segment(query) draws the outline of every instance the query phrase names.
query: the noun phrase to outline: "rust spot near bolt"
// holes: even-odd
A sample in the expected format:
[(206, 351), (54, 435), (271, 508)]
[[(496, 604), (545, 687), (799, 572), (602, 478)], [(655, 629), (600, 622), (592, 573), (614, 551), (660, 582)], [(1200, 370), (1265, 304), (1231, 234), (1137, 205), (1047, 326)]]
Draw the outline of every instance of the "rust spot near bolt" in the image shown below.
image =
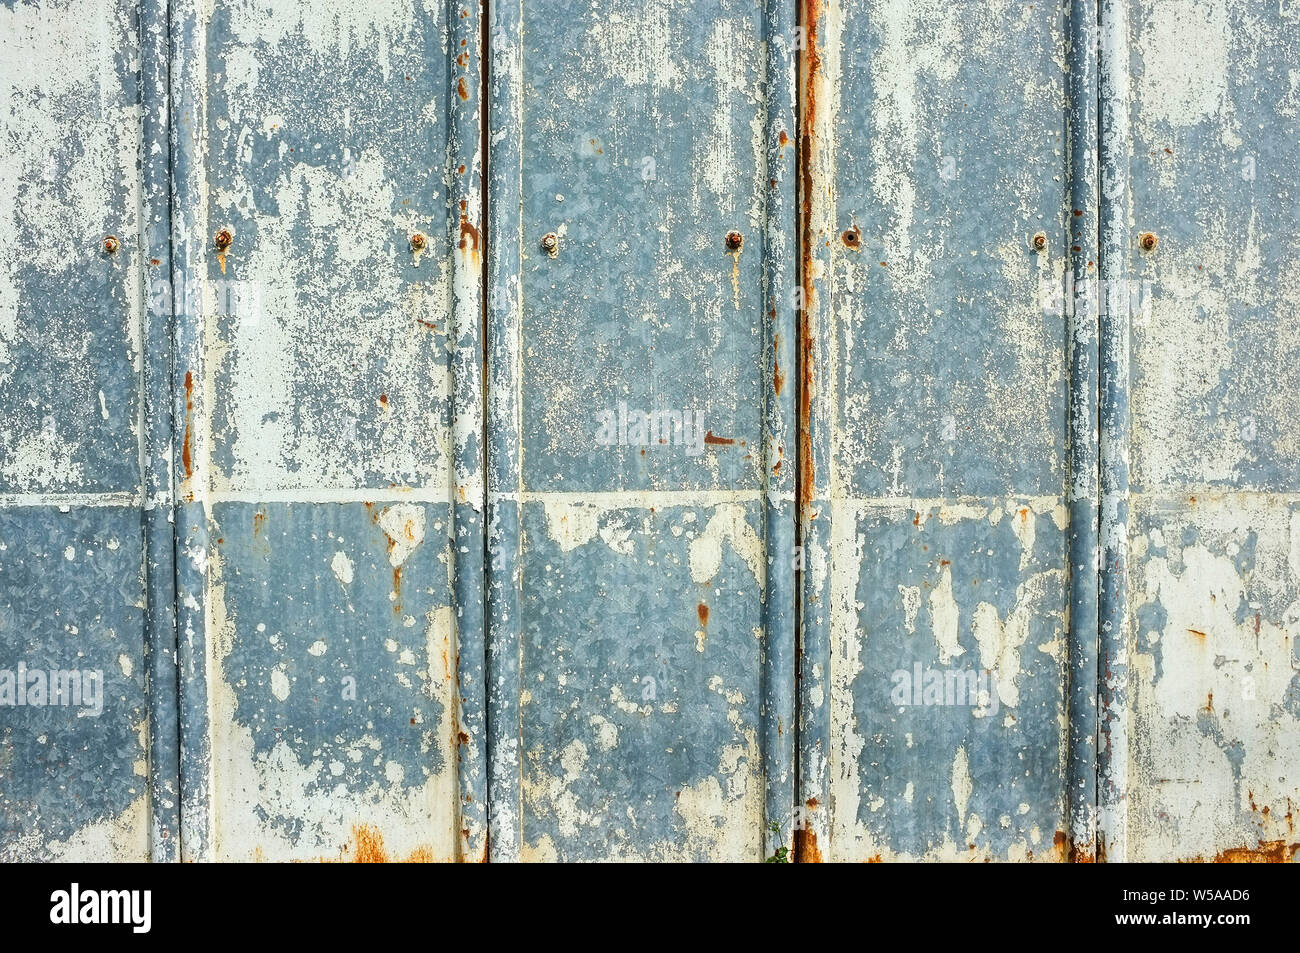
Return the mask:
[(739, 252), (742, 248), (744, 240), (743, 236), (739, 231), (733, 230), (727, 233), (725, 237), (725, 242), (727, 250), (733, 252)]
[(108, 235), (103, 240), (102, 247), (105, 254), (112, 255), (116, 253), (119, 249), (119, 242), (115, 235)]
[(412, 234), (409, 240), (411, 249), (417, 252), (424, 250), (426, 244), (426, 237), (421, 233), (417, 232)]
[(860, 247), (861, 241), (861, 231), (859, 227), (853, 226), (843, 231), (841, 235), (841, 242), (848, 248), (852, 250), (856, 250)]
[(1031, 243), (1035, 251), (1041, 252), (1047, 250), (1047, 236), (1045, 232), (1041, 231), (1033, 236)]
[(233, 243), (233, 234), (227, 229), (222, 229), (215, 234), (214, 239), (214, 244), (217, 250), (217, 256), (219, 265), (223, 274), (226, 272), (226, 251), (230, 248)]
[(1139, 238), (1139, 246), (1143, 252), (1149, 252), (1153, 251), (1157, 248), (1159, 241), (1158, 236), (1152, 232), (1144, 232)]
[(552, 259), (558, 256), (558, 235), (553, 232), (549, 232), (541, 239), (541, 247)]

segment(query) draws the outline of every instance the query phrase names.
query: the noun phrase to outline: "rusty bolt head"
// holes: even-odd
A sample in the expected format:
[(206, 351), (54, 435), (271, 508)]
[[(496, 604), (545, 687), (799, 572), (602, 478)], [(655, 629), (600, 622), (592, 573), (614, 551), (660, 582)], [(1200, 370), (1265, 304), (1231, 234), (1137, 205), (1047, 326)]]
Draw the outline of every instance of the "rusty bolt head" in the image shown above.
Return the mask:
[(104, 254), (111, 255), (116, 254), (119, 249), (119, 241), (115, 235), (108, 235), (103, 240), (102, 246)]
[(416, 232), (411, 235), (410, 240), (410, 246), (412, 250), (418, 252), (423, 250), (426, 245), (426, 238), (422, 233)]
[(543, 236), (541, 243), (541, 248), (551, 257), (555, 257), (558, 253), (558, 235), (553, 232), (549, 232)]
[(725, 239), (725, 244), (728, 251), (735, 252), (739, 252), (742, 248), (744, 239), (742, 234), (739, 231), (733, 230), (727, 233)]
[(1145, 232), (1139, 236), (1139, 246), (1143, 252), (1151, 252), (1155, 250), (1159, 242), (1158, 236), (1154, 233), (1150, 232)]
[(214, 244), (219, 251), (223, 251), (229, 248), (233, 243), (233, 236), (228, 229), (221, 229), (214, 237)]
[(861, 241), (861, 231), (859, 227), (854, 226), (842, 231), (841, 238), (843, 244), (850, 249), (856, 250), (860, 247)]
[(1045, 232), (1041, 231), (1032, 236), (1032, 245), (1035, 251), (1041, 252), (1047, 250), (1047, 236)]

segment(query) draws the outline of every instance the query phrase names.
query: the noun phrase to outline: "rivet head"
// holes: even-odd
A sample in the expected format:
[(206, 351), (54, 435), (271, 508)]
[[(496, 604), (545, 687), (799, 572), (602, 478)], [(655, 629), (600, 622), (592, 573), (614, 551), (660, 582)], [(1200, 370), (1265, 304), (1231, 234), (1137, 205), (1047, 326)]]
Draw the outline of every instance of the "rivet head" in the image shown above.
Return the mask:
[(1143, 252), (1152, 252), (1157, 248), (1159, 241), (1158, 236), (1152, 232), (1144, 232), (1139, 237), (1139, 246)]
[(116, 254), (119, 249), (119, 241), (115, 235), (108, 235), (103, 240), (102, 244), (103, 252), (108, 255)]
[(1031, 244), (1035, 251), (1041, 252), (1047, 250), (1047, 236), (1045, 232), (1041, 231), (1033, 236)]
[(556, 257), (558, 253), (558, 235), (553, 232), (549, 232), (543, 236), (541, 243), (541, 248), (552, 258)]
[(418, 252), (424, 249), (426, 244), (426, 237), (421, 233), (417, 232), (412, 234), (409, 241), (411, 249)]
[(853, 226), (843, 231), (841, 235), (841, 240), (844, 245), (850, 249), (856, 250), (860, 247), (861, 241), (861, 231), (859, 227)]
[(741, 250), (744, 240), (743, 236), (738, 230), (730, 230), (725, 237), (725, 244), (728, 251), (737, 252)]
[(222, 229), (215, 234), (214, 239), (215, 246), (220, 252), (228, 249), (233, 243), (233, 236), (228, 229)]

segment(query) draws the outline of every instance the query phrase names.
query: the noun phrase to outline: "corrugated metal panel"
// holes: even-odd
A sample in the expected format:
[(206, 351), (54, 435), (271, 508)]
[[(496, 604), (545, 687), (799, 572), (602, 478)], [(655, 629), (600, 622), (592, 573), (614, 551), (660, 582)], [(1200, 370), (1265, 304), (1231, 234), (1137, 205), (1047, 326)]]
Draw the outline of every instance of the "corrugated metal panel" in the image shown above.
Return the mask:
[[(1131, 292), (1131, 496), (1128, 660), (1129, 778), (1127, 853), (1129, 859), (1292, 857), (1297, 850), (1292, 815), (1300, 799), (1300, 653), (1295, 642), (1300, 615), (1300, 482), (1300, 373), (1297, 369), (1297, 191), (1300, 11), (1296, 4), (1144, 2), (1129, 9), (1127, 53), (1130, 181), (1126, 197), (1116, 199), (1129, 224), (1123, 251)], [(1137, 239), (1148, 232), (1159, 241), (1147, 252)]]
[(480, 614), (456, 596), (477, 590), (481, 573), (479, 288), (478, 20), (455, 7), (248, 4), (173, 8), (178, 209), (176, 274), (193, 267), (206, 280), (205, 293), (178, 316), (177, 377), (183, 381), (184, 426), (180, 456), (183, 686), (186, 859), (459, 858), (483, 854), (483, 785)]
[(829, 706), (830, 753), (820, 776), (808, 774), (806, 798), (832, 802), (826, 859), (1050, 858), (1059, 851), (1057, 831), (1065, 831), (1068, 648), (1066, 395), (1069, 363), (1064, 309), (1042, 293), (1060, 288), (1069, 263), (1066, 88), (1067, 23), (1058, 7), (1009, 3), (912, 6), (894, 3), (828, 4), (819, 26), (820, 72), (811, 98), (822, 157), (813, 167), (813, 203), (826, 202), (810, 246), (811, 302), (817, 315), (814, 437), (820, 472), (807, 518), (818, 547), (811, 562), (828, 566), (828, 657), (813, 659), (830, 673), (813, 707)]
[(145, 859), (149, 855), (144, 550), (141, 501), (143, 339), (140, 152), (141, 136), (138, 14), (132, 3), (71, 2), (52, 12), (29, 4), (0, 8), (0, 72), (5, 98), (0, 131), (7, 148), (0, 175), (0, 416), (0, 652), (12, 680), (20, 671), (102, 673), (102, 711), (94, 717), (92, 675), (81, 708), (18, 702), (15, 682), (0, 727), (0, 858), (12, 859)]
[(495, 136), (517, 137), (500, 158), (520, 170), (521, 222), (511, 222), (512, 190), (495, 230), (518, 229), (519, 240), (501, 235), (501, 254), (518, 257), (520, 302), (515, 304), (512, 272), (495, 279), (510, 296), (492, 315), (520, 337), (518, 361), (493, 382), (495, 417), (513, 491), (492, 540), (518, 560), (518, 609), (493, 618), (504, 651), (519, 652), (498, 669), (510, 682), (492, 708), (502, 727), (492, 740), (519, 762), (500, 766), (498, 858), (759, 859), (788, 841), (793, 778), (792, 407), (793, 308), (785, 289), (793, 276), (793, 8), (777, 2), (657, 3), (599, 0), (555, 18), (541, 4), (512, 11), (501, 24), (523, 48), (498, 64), (523, 76), (500, 79)]
[[(1235, 0), (1069, 0), (1066, 4), (857, 0), (585, 0), (564, 9), (524, 1), (369, 4), (61, 1), (0, 9), (5, 156), (0, 182), (0, 857), (7, 859), (802, 859), (1292, 859), (1299, 724), (1295, 339), (1295, 29), (1300, 10)], [(4, 670), (102, 670), (103, 712), (5, 702)], [(52, 65), (94, 63), (93, 81)]]

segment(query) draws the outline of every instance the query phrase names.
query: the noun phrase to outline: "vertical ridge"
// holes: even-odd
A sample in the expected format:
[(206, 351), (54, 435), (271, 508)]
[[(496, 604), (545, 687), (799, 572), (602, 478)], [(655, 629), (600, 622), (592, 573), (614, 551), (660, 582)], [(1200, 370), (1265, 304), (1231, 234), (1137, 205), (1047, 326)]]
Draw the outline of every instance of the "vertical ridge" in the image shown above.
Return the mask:
[(1067, 499), (1069, 510), (1068, 549), (1069, 607), (1067, 796), (1068, 858), (1080, 862), (1096, 857), (1098, 566), (1098, 323), (1096, 287), (1098, 244), (1097, 115), (1097, 0), (1071, 0), (1068, 12), (1067, 117), (1070, 206), (1066, 239), (1070, 250), (1066, 294), (1068, 366), (1067, 449), (1069, 464)]
[(522, 214), (522, 0), (488, 0), (489, 132), (486, 145), (489, 195), (487, 231), (494, 245), (488, 257), (486, 347), (488, 360), (486, 386), (487, 637), (487, 736), (489, 855), (492, 862), (518, 862), (522, 845), (520, 680), (521, 676), (520, 587), (520, 521), (521, 361), (520, 357)]
[(798, 288), (799, 320), (798, 476), (796, 498), (799, 556), (799, 725), (798, 729), (799, 811), (796, 860), (819, 861), (830, 852), (827, 804), (831, 739), (830, 720), (830, 581), (829, 570), (831, 531), (830, 474), (831, 465), (829, 323), (831, 311), (819, 287), (830, 273), (827, 237), (834, 212), (830, 184), (830, 129), (827, 97), (831, 88), (823, 62), (824, 34), (830, 18), (824, 0), (801, 0), (801, 35), (798, 114), (799, 122)]
[(1098, 762), (1099, 858), (1121, 862), (1126, 859), (1128, 746), (1127, 727), (1127, 566), (1129, 490), (1129, 384), (1130, 322), (1128, 289), (1129, 91), (1127, 0), (1103, 0), (1101, 7), (1099, 145), (1100, 167), (1099, 251), (1101, 279), (1099, 390), (1100, 448), (1100, 537), (1101, 567), (1099, 597), (1100, 646)]
[(763, 612), (763, 748), (766, 785), (764, 855), (771, 856), (790, 841), (795, 814), (796, 593), (794, 571), (794, 467), (787, 462), (787, 449), (795, 445), (793, 389), (785, 386), (794, 365), (795, 312), (788, 293), (795, 283), (792, 268), (796, 244), (794, 190), (795, 71), (794, 44), (795, 13), (793, 0), (765, 0), (766, 203), (763, 242), (764, 336), (764, 439), (766, 576)]
[(193, 0), (175, 0), (170, 8), (171, 59), (170, 88), (172, 162), (171, 284), (175, 329), (172, 365), (172, 412), (179, 431), (180, 453), (173, 459), (173, 480), (177, 496), (174, 513), (176, 596), (181, 744), (180, 783), (181, 860), (191, 861), (211, 859), (211, 764), (207, 680), (206, 600), (209, 556), (205, 487), (208, 479), (206, 434), (195, 424), (205, 418), (206, 388), (202, 294), (209, 259), (203, 158), (205, 154), (205, 48), (201, 16)]
[(173, 445), (172, 380), (173, 298), (167, 291), (171, 274), (171, 149), (169, 139), (169, 69), (170, 37), (167, 0), (144, 0), (141, 13), (143, 239), (141, 243), (144, 434), (143, 485), (146, 600), (145, 670), (149, 713), (149, 748), (150, 859), (155, 862), (175, 862), (179, 857), (179, 798), (180, 746), (178, 718), (175, 546), (173, 531)]
[(482, 249), (481, 57), (482, 50), (480, 6), (478, 0), (449, 0), (446, 9), (449, 43), (447, 179), (450, 184), (449, 236), (452, 256), (451, 344), (452, 348), (453, 594), (455, 602), (457, 695), (456, 734), (460, 860), (485, 860), (487, 852), (487, 806), (484, 605), (483, 591), (484, 547)]

